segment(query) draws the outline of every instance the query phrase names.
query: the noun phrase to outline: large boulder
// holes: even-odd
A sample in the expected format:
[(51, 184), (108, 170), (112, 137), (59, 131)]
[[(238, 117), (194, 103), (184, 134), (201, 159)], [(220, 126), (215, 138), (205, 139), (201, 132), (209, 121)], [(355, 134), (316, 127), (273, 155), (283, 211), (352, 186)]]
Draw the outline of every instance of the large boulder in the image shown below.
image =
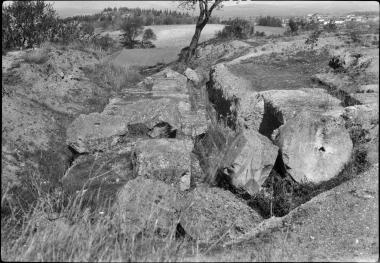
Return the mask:
[(142, 177), (138, 177), (130, 181), (119, 191), (114, 207), (117, 217), (121, 223), (121, 231), (131, 235), (141, 233), (147, 235), (156, 233), (165, 236), (175, 230), (178, 223), (180, 212), (182, 210), (183, 200), (181, 195), (177, 190), (177, 189), (163, 182)]
[(330, 179), (337, 175), (350, 160), (353, 145), (348, 132), (345, 128), (344, 120), (335, 111), (330, 111), (323, 113), (316, 113), (309, 111), (303, 111), (291, 119), (274, 132), (274, 136), (275, 144), (280, 147), (282, 154), (282, 158), (291, 176), (298, 182), (306, 182), (319, 183)]
[(186, 197), (186, 204), (180, 218), (180, 223), (186, 233), (199, 242), (204, 243), (213, 243), (219, 240), (226, 240), (238, 237), (248, 232), (263, 220), (261, 216), (233, 194), (231, 192), (218, 188), (199, 187), (190, 192)]
[(273, 167), (278, 155), (278, 147), (274, 145), (268, 138), (255, 131), (245, 130), (236, 137), (227, 148), (222, 163), (224, 166), (224, 173), (230, 177), (230, 181), (235, 188), (240, 188), (245, 190), (252, 195), (260, 190), (261, 186), (267, 178)]
[(255, 130), (258, 130), (264, 114), (264, 102), (259, 93), (253, 92), (249, 81), (245, 79), (237, 77), (230, 72), (226, 66), (222, 64), (219, 64), (211, 69), (209, 82), (207, 88), (209, 100), (213, 105), (219, 117), (221, 117), (227, 121), (228, 126), (234, 129), (241, 128), (247, 128)]
[(192, 164), (195, 160), (192, 157), (193, 144), (191, 140), (167, 139), (152, 139), (141, 141), (137, 143), (133, 152), (133, 160), (134, 172), (136, 176), (144, 176), (152, 179), (156, 179), (175, 186), (181, 190), (186, 190), (190, 188), (190, 181), (196, 171), (193, 168)]
[(132, 164), (131, 159), (131, 151), (120, 150), (118, 151), (112, 151), (103, 153), (87, 154), (78, 156), (67, 170), (61, 180), (62, 184), (67, 192), (74, 192), (82, 189), (93, 189), (98, 190), (98, 188), (115, 188), (133, 178)]
[[(194, 112), (190, 110), (190, 105), (185, 102), (170, 98), (155, 99), (143, 99), (132, 102), (117, 98), (111, 100), (102, 113), (93, 113), (86, 115), (80, 115), (70, 126), (67, 130), (67, 143), (78, 152), (82, 153), (100, 150), (104, 150), (110, 147), (113, 141), (120, 137), (149, 137), (153, 138), (162, 137), (175, 137), (182, 133), (184, 136), (195, 136), (204, 131), (207, 126), (206, 116), (200, 112)], [(194, 119), (194, 123), (189, 122)]]
[(207, 43), (199, 45), (196, 51), (196, 55), (195, 55), (197, 59), (202, 59), (206, 60), (210, 62), (214, 61), (218, 59), (229, 59), (242, 54), (248, 51), (252, 46), (242, 41), (238, 40), (229, 41), (224, 43)]
[(196, 85), (200, 83), (200, 79), (196, 71), (192, 70), (191, 68), (187, 68), (184, 73), (185, 76)]
[(304, 88), (305, 89), (293, 90), (272, 90), (260, 92), (260, 94), (263, 98), (265, 103), (265, 111), (262, 122), (259, 129), (260, 133), (268, 137), (270, 137), (274, 129), (275, 129), (282, 125), (295, 116), (300, 112), (309, 111), (316, 113), (322, 113), (326, 111), (330, 111), (335, 110), (343, 112), (343, 107), (340, 107), (341, 101), (334, 97), (328, 94), (326, 90), (322, 89), (318, 89)]

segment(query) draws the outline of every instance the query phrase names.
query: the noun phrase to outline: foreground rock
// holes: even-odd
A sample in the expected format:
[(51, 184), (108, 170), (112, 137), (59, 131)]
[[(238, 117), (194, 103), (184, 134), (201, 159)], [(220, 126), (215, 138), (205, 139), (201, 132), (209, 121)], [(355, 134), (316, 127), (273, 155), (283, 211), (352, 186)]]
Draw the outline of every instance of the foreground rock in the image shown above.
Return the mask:
[[(320, 194), (292, 211), (287, 215), (281, 218), (276, 218), (275, 223), (259, 231), (252, 230), (256, 235), (249, 235), (246, 241), (223, 249), (221, 253), (214, 254), (212, 261), (229, 261), (233, 252), (233, 258), (239, 257), (242, 261), (249, 261), (255, 258), (260, 260), (264, 258), (270, 261), (333, 261), (376, 262), (379, 257), (379, 233), (378, 229), (379, 219), (378, 208), (379, 210), (378, 163), (371, 168), (371, 169), (340, 185), (335, 188)], [(270, 253), (263, 255), (263, 251), (270, 251)]]
[(322, 113), (326, 111), (330, 111), (335, 110), (343, 112), (343, 107), (340, 106), (341, 101), (328, 94), (324, 89), (314, 89), (304, 88), (306, 89), (294, 90), (272, 90), (260, 92), (265, 102), (265, 111), (263, 119), (259, 129), (260, 133), (268, 137), (272, 135), (273, 130), (295, 117), (298, 113), (306, 111), (317, 113)]
[(272, 143), (269, 139), (255, 131), (250, 131), (246, 130), (239, 134), (226, 149), (226, 153), (222, 162), (224, 166), (224, 172), (230, 179), (233, 186), (246, 190), (250, 194), (252, 195), (260, 190), (261, 186), (267, 178), (275, 163), (278, 153), (278, 147), (272, 144)]
[(291, 176), (298, 182), (306, 182), (319, 183), (330, 179), (337, 175), (350, 160), (353, 145), (348, 132), (345, 128), (344, 120), (332, 110), (323, 114), (304, 111), (288, 121), (275, 132), (274, 140), (276, 145), (280, 147), (282, 154), (282, 158)]
[(61, 180), (64, 187), (67, 192), (73, 192), (85, 189), (113, 188), (127, 182), (133, 178), (133, 175), (130, 150), (120, 150), (118, 151), (114, 151), (103, 153), (98, 153), (90, 155), (82, 155), (76, 158)]
[(142, 233), (145, 235), (159, 234), (165, 236), (175, 231), (179, 218), (180, 212), (182, 208), (183, 200), (181, 196), (175, 188), (160, 181), (148, 179), (143, 177), (137, 177), (137, 178), (128, 182), (121, 190), (118, 194), (114, 207), (117, 217), (121, 222), (122, 227), (121, 231), (131, 236), (134, 234)]
[(263, 220), (260, 215), (234, 196), (231, 192), (218, 188), (210, 188), (198, 187), (186, 196), (186, 204), (180, 218), (180, 223), (186, 233), (199, 242), (204, 243), (213, 243), (219, 240), (224, 240), (238, 237), (246, 233)]
[(133, 152), (133, 156), (134, 172), (136, 176), (145, 176), (152, 179), (160, 180), (183, 191), (190, 188), (190, 179), (196, 177), (195, 172), (192, 168), (192, 163), (195, 161), (192, 157), (193, 144), (191, 140), (165, 139), (152, 139), (150, 140), (145, 140), (137, 143)]
[(234, 75), (223, 64), (219, 64), (211, 69), (210, 76), (210, 81), (207, 88), (209, 100), (213, 105), (218, 115), (227, 121), (228, 126), (233, 129), (242, 128), (247, 128), (255, 130), (258, 130), (264, 114), (264, 102), (261, 96), (257, 93), (253, 92), (249, 81), (238, 77)]
[[(79, 153), (89, 152), (97, 150), (103, 150), (109, 148), (113, 142), (117, 142), (118, 138), (123, 137), (150, 137), (154, 138), (161, 137), (168, 137), (173, 138), (182, 133), (187, 136), (196, 135), (203, 132), (207, 125), (206, 115), (190, 111), (190, 105), (184, 102), (169, 98), (155, 99), (142, 99), (137, 101), (131, 102), (120, 99), (112, 99), (102, 113), (92, 113), (88, 115), (80, 115), (70, 126), (67, 131), (67, 143)], [(194, 121), (194, 123), (189, 123), (189, 119)]]

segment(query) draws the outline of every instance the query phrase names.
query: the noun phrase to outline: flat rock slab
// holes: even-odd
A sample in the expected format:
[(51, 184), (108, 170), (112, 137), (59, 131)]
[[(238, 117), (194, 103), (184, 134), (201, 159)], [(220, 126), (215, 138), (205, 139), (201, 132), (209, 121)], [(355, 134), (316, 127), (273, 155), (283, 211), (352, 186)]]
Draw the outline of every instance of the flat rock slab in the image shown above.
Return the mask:
[(186, 196), (186, 204), (180, 218), (180, 223), (186, 233), (199, 242), (204, 243), (213, 243), (221, 239), (227, 239), (235, 238), (246, 233), (264, 219), (261, 216), (247, 205), (236, 197), (231, 192), (218, 188), (214, 188), (200, 187), (195, 189)]
[(71, 166), (66, 172), (64, 176), (61, 180), (64, 187), (67, 191), (73, 192), (88, 188), (97, 189), (106, 186), (110, 187), (124, 183), (133, 178), (133, 175), (130, 151), (110, 151), (110, 152), (90, 154), (88, 155), (82, 155), (75, 159), (75, 160)]
[(294, 118), (289, 120), (276, 131), (275, 130), (274, 143), (281, 148), (283, 163), (288, 167), (288, 171), (293, 178), (298, 182), (306, 182), (319, 183), (330, 179), (337, 175), (350, 160), (353, 145), (348, 132), (345, 128), (345, 124), (342, 118), (333, 111), (321, 114), (304, 111), (295, 116)]
[(374, 104), (379, 105), (379, 93), (354, 93), (350, 95), (352, 96), (352, 97), (362, 104)]
[(238, 77), (231, 73), (226, 66), (222, 64), (218, 64), (211, 69), (210, 76), (210, 81), (207, 87), (207, 89), (209, 100), (213, 105), (218, 115), (227, 121), (228, 126), (234, 129), (240, 128), (247, 128), (255, 130), (258, 130), (264, 114), (264, 102), (259, 93), (252, 91), (251, 84), (248, 80)]
[(245, 130), (236, 137), (228, 147), (222, 163), (224, 166), (224, 173), (230, 177), (232, 185), (245, 190), (252, 195), (260, 190), (261, 186), (267, 178), (273, 167), (277, 157), (279, 148), (272, 143), (268, 138), (255, 131)]
[[(206, 116), (200, 112), (192, 112), (188, 103), (170, 98), (156, 99), (143, 99), (132, 102), (116, 98), (111, 100), (102, 113), (93, 113), (86, 115), (81, 115), (71, 124), (67, 130), (67, 144), (80, 153), (88, 152), (107, 149), (111, 147), (113, 142), (120, 136), (133, 137), (175, 137), (182, 132), (186, 136), (195, 136), (204, 132), (207, 126)], [(194, 124), (188, 123), (194, 120)]]
[(138, 177), (130, 181), (120, 190), (117, 197), (117, 201), (114, 206), (117, 217), (121, 222), (122, 229), (120, 230), (130, 235), (137, 234), (142, 232), (146, 235), (157, 233), (162, 235), (166, 235), (175, 231), (179, 218), (180, 212), (182, 208), (183, 200), (177, 189), (163, 182), (142, 177)]
[(170, 185), (172, 185), (182, 190), (186, 190), (190, 188), (190, 179), (192, 175), (191, 157), (191, 153), (193, 149), (193, 144), (191, 140), (169, 139), (152, 139), (141, 141), (137, 143), (133, 152), (133, 160), (134, 172), (136, 176), (144, 176), (153, 179), (160, 180)]
[(334, 110), (343, 112), (343, 108), (341, 105), (341, 101), (334, 97), (328, 94), (326, 90), (322, 89), (315, 89), (303, 88), (305, 89), (293, 90), (272, 90), (260, 92), (260, 94), (263, 98), (265, 103), (265, 111), (262, 122), (259, 129), (260, 133), (270, 138), (272, 134), (273, 130), (277, 128), (296, 116), (299, 112), (309, 111), (315, 113), (321, 113)]
[(189, 96), (187, 88), (187, 78), (183, 75), (179, 73), (168, 68), (166, 68), (159, 72), (148, 77), (137, 85), (152, 91), (152, 95), (155, 97), (171, 97), (176, 98), (189, 99)]

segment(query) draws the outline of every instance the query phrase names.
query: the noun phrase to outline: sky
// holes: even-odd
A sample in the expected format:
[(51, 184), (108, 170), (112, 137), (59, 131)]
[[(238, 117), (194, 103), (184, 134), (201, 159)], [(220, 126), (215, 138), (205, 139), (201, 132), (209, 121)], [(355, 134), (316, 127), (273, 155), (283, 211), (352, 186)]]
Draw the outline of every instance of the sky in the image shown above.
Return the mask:
[[(238, 16), (240, 12), (245, 14), (243, 15), (251, 14), (255, 15), (259, 14), (265, 15), (267, 11), (269, 15), (284, 15), (288, 13), (291, 15), (297, 15), (306, 12), (313, 12), (313, 10), (324, 12), (329, 11), (333, 12), (346, 11), (379, 11), (379, 3), (376, 1), (247, 1), (234, 1), (230, 0), (223, 2), (224, 8), (219, 11), (215, 12), (215, 15), (226, 15), (230, 13), (234, 16)], [(52, 3), (59, 16), (63, 17), (79, 15), (94, 14), (108, 7), (125, 7), (134, 8), (139, 7), (143, 9), (149, 8), (178, 10), (178, 5), (179, 1), (47, 1), (48, 3)], [(196, 12), (189, 12), (196, 15)]]

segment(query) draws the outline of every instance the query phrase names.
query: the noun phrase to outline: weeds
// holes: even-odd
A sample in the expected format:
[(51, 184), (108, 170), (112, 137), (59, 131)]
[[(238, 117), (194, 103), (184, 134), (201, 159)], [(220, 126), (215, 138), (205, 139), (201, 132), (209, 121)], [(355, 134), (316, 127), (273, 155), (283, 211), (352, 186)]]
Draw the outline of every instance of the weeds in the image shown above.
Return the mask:
[(22, 57), (22, 58), (26, 63), (37, 64), (42, 64), (48, 61), (49, 57), (47, 48), (43, 47), (37, 49), (35, 49), (25, 53)]
[(140, 74), (136, 69), (119, 66), (107, 61), (103, 61), (103, 62), (96, 65), (90, 69), (86, 69), (86, 75), (101, 87), (105, 88), (117, 93), (126, 88), (132, 87), (133, 85), (142, 80), (142, 76)]

